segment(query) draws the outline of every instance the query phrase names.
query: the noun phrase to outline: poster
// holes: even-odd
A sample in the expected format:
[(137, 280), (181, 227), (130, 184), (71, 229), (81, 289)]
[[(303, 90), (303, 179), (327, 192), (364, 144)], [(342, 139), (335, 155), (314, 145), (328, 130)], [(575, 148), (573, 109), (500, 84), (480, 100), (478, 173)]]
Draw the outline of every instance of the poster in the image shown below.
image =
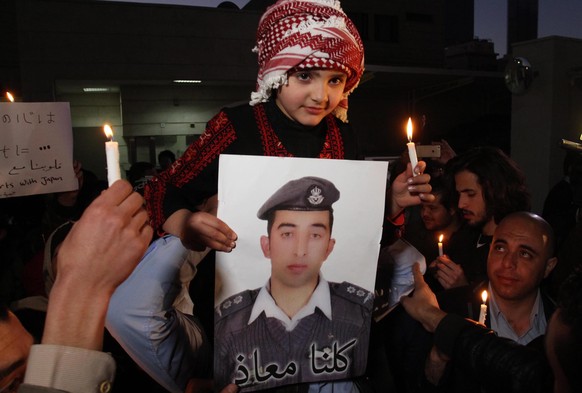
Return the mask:
[(73, 143), (69, 103), (59, 102), (49, 102), (47, 103), (0, 103), (0, 198), (4, 198), (76, 190), (79, 185), (73, 169)]
[(382, 229), (388, 163), (383, 162), (221, 155), (219, 164), (218, 217), (229, 225), (238, 235), (236, 248), (230, 253), (217, 253), (216, 269), (217, 279), (215, 326), (215, 387), (219, 390), (228, 383), (236, 383), (244, 393), (283, 385), (349, 379), (363, 374), (366, 364), (375, 277)]

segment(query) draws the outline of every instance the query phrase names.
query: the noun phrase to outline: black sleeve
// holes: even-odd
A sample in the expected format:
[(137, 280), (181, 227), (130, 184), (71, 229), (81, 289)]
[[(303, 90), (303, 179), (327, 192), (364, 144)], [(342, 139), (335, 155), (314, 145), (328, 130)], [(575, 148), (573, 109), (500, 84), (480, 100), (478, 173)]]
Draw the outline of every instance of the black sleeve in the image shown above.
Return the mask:
[(440, 351), (451, 357), (452, 361), (470, 377), (492, 391), (535, 393), (540, 392), (551, 392), (553, 383), (552, 374), (544, 353), (518, 344), (511, 340), (499, 337), (492, 331), (476, 323), (453, 314), (448, 314), (437, 327), (434, 337), (434, 343)]

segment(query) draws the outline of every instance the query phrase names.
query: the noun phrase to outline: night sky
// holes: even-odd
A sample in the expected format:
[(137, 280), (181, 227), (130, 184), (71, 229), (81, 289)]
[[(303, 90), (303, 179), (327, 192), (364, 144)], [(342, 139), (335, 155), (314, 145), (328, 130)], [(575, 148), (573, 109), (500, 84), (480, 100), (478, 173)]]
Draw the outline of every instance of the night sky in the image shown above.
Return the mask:
[[(576, 38), (582, 38), (582, 0), (539, 0), (538, 25), (538, 38), (554, 35)], [(506, 53), (507, 11), (507, 0), (475, 0), (475, 28), (474, 35), (482, 39), (492, 39), (495, 45), (495, 52), (501, 56)]]

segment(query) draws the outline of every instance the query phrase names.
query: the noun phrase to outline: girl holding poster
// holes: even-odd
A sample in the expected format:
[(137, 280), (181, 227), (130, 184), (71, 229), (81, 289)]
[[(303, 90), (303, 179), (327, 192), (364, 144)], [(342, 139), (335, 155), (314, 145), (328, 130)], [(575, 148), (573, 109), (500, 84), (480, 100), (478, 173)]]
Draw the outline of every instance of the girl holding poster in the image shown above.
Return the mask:
[[(357, 137), (347, 123), (347, 97), (357, 87), (364, 70), (364, 56), (362, 40), (352, 21), (345, 15), (338, 0), (280, 0), (266, 10), (258, 25), (256, 50), (259, 66), (256, 89), (251, 95), (250, 105), (225, 108), (210, 120), (204, 132), (171, 167), (150, 181), (145, 190), (146, 205), (152, 225), (159, 234), (170, 234), (178, 237), (183, 245), (190, 250), (212, 250), (230, 252), (236, 246), (237, 234), (215, 214), (218, 179), (218, 157), (224, 154), (357, 160), (362, 157), (357, 146)], [(172, 346), (182, 337), (190, 337), (182, 331), (188, 325), (176, 324), (171, 310), (157, 310), (160, 300), (151, 298), (153, 312), (143, 316), (147, 321), (136, 321), (138, 313), (132, 314), (132, 299), (139, 303), (149, 299), (148, 288), (126, 290), (127, 298), (114, 297), (111, 304), (123, 304), (122, 315), (109, 314), (113, 322), (119, 322), (112, 332), (121, 343), (155, 340), (157, 345)], [(404, 208), (432, 198), (428, 175), (423, 174), (425, 164), (421, 162), (414, 168), (409, 168), (395, 179), (387, 192), (386, 220), (400, 222)], [(176, 359), (173, 350), (157, 351), (155, 359), (144, 358), (144, 352), (129, 350), (130, 355), (146, 370), (173, 391), (183, 391), (188, 383), (188, 375), (175, 369), (196, 371), (194, 359), (189, 365), (188, 358)], [(207, 259), (215, 257), (212, 251), (197, 268), (195, 279), (190, 286), (198, 317), (207, 335), (212, 335), (214, 319), (214, 262)], [(147, 326), (149, 331), (133, 333), (134, 326)], [(198, 340), (191, 346), (195, 358)], [(140, 280), (132, 280), (133, 285), (140, 286)], [(168, 384), (168, 375), (177, 376)], [(166, 315), (156, 320), (150, 315)], [(123, 345), (128, 349), (140, 346)]]

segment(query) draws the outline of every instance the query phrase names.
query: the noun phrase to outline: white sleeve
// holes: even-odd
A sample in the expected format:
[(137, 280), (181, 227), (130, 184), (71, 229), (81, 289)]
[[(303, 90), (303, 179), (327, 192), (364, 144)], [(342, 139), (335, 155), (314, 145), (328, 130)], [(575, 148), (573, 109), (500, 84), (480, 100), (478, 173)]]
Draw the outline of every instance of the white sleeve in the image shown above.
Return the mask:
[(25, 384), (56, 389), (72, 393), (102, 392), (111, 390), (116, 368), (115, 362), (112, 356), (104, 352), (80, 348), (56, 345), (39, 344), (32, 346), (29, 354), (24, 382)]

